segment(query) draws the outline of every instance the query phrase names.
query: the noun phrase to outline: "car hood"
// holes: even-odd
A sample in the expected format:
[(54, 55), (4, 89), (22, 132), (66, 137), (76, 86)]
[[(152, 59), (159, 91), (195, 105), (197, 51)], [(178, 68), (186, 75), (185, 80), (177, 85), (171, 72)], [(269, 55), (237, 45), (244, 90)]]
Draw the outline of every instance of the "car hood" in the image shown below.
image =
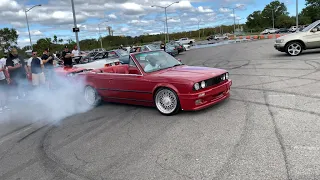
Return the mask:
[(157, 72), (154, 73), (155, 76), (161, 77), (174, 80), (183, 80), (191, 82), (197, 82), (211, 78), (222, 74), (228, 71), (226, 71), (226, 70), (214, 68), (204, 67), (193, 66), (189, 66), (183, 65), (184, 66), (179, 66), (164, 70)]
[(305, 35), (306, 35), (307, 32), (296, 32), (292, 33), (282, 36), (276, 39), (288, 39), (289, 40), (299, 38)]

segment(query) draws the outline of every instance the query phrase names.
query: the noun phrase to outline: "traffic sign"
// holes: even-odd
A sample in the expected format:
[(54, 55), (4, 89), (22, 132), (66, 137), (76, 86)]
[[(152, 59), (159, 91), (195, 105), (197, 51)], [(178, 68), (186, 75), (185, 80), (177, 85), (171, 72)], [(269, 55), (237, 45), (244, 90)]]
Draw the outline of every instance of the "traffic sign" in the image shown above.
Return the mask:
[(78, 28), (73, 28), (73, 32), (80, 32), (80, 29)]

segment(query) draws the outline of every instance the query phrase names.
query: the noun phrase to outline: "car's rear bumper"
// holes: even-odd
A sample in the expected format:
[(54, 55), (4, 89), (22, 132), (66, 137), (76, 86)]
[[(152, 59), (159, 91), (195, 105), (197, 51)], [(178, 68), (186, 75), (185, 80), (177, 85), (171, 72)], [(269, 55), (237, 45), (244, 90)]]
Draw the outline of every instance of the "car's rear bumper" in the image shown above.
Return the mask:
[(226, 99), (230, 96), (230, 88), (232, 84), (232, 80), (229, 80), (219, 85), (206, 90), (191, 94), (179, 94), (180, 104), (181, 104), (181, 108), (186, 111), (195, 111), (203, 109), (209, 107)]

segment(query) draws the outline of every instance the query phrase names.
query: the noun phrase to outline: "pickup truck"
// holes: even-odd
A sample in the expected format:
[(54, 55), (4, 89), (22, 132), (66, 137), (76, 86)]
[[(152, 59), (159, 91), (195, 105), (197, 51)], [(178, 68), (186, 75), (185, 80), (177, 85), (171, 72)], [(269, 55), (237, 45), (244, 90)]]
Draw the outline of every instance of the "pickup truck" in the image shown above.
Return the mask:
[(195, 39), (183, 38), (180, 39), (175, 42), (177, 42), (183, 45), (184, 44), (190, 44), (190, 45), (195, 43)]

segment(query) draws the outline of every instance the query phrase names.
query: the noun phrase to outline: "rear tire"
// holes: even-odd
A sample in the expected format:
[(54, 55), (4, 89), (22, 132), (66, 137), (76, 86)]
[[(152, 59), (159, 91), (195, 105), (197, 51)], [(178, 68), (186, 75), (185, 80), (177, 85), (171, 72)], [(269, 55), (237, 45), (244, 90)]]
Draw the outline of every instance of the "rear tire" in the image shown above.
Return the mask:
[(94, 87), (90, 86), (86, 86), (84, 90), (84, 99), (87, 104), (93, 107), (95, 107), (101, 104), (102, 100), (101, 96), (98, 93)]

